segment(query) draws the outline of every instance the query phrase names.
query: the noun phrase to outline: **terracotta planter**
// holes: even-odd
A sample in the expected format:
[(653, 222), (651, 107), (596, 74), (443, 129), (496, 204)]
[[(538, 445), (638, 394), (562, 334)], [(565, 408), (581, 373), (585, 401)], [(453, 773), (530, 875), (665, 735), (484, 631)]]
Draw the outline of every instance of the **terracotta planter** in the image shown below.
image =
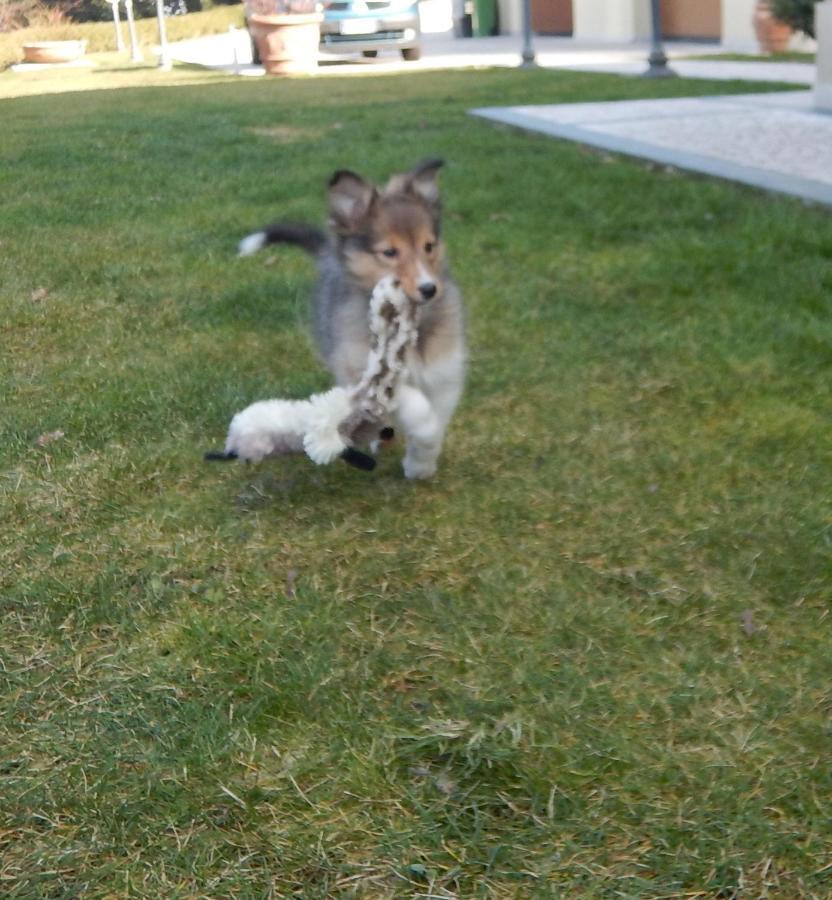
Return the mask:
[(62, 41), (48, 41), (28, 43), (23, 45), (24, 61), (29, 63), (56, 64), (72, 62), (85, 54), (87, 41), (83, 40), (64, 40)]
[(790, 26), (775, 18), (771, 10), (769, 3), (764, 0), (759, 0), (755, 7), (752, 19), (755, 32), (761, 50), (766, 53), (782, 53), (786, 51), (790, 42), (793, 32)]
[(320, 40), (320, 24), (323, 18), (321, 14), (309, 14), (269, 15), (251, 15), (248, 20), (249, 29), (256, 43), (259, 56), (268, 74), (286, 74), (309, 73), (316, 69), (318, 61), (318, 51)]

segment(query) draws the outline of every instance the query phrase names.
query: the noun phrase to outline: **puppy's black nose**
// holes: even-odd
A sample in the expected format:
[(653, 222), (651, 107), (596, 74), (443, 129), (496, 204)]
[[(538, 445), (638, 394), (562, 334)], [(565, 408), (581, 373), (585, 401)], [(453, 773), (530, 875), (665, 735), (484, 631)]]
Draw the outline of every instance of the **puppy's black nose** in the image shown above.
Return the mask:
[(419, 292), (421, 296), (424, 300), (429, 300), (435, 296), (437, 292), (437, 288), (435, 284), (431, 282), (426, 282), (418, 286)]

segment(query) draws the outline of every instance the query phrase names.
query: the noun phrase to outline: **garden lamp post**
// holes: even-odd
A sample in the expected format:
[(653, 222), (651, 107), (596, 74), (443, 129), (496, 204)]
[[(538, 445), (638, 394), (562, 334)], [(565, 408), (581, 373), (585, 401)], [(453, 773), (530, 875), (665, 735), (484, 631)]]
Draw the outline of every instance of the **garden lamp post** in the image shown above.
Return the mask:
[(668, 65), (668, 60), (664, 52), (661, 40), (662, 34), (660, 0), (651, 0), (651, 16), (652, 48), (648, 58), (649, 67), (643, 74), (647, 77), (671, 77), (677, 75)]
[(109, 0), (112, 8), (115, 33), (116, 43), (116, 50), (120, 52), (124, 49), (124, 44), (122, 36), (118, 5), (119, 0)]
[(156, 0), (157, 17), (159, 33), (160, 51), (159, 68), (163, 70), (169, 70), (172, 68), (166, 36), (164, 7), (163, 6), (163, 0)]
[(523, 46), (521, 68), (531, 68), (536, 67), (535, 53), (532, 43), (531, 10), (530, 0), (523, 0)]
[(124, 0), (131, 48), (131, 61), (135, 62), (139, 62), (143, 61), (143, 57), (139, 45), (136, 32), (133, 10), (133, 0)]

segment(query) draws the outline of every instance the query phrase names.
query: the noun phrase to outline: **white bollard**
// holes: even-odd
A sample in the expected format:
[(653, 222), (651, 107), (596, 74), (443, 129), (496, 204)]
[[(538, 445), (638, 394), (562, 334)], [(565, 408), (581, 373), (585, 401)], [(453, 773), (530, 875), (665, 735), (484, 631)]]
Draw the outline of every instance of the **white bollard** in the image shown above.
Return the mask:
[(814, 93), (815, 108), (832, 114), (832, 0), (825, 0), (815, 5), (815, 29), (817, 42), (816, 61), (816, 81)]
[(233, 25), (228, 27), (231, 41), (233, 58), (232, 64), (233, 68), (232, 70), (235, 75), (239, 75), (239, 62), (237, 44), (237, 33), (238, 29)]
[(142, 62), (143, 58), (138, 41), (133, 10), (133, 0), (124, 0), (127, 18), (131, 49), (131, 61), (136, 62)]
[(167, 41), (165, 23), (165, 16), (163, 4), (163, 0), (156, 0), (157, 16), (159, 35), (160, 55), (158, 68), (164, 71), (168, 71), (172, 69), (172, 63)]
[(121, 53), (124, 49), (124, 44), (122, 36), (118, 4), (119, 0), (109, 0), (112, 8), (116, 43), (116, 50)]

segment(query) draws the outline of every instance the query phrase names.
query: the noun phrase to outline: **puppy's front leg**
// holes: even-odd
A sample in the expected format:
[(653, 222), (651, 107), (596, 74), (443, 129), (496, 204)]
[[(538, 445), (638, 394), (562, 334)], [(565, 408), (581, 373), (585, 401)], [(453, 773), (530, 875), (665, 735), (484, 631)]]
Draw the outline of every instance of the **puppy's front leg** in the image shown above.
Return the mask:
[(441, 451), (444, 432), (443, 425), (426, 395), (418, 389), (409, 385), (404, 385), (400, 388), (397, 418), (406, 438), (406, 451), (403, 466), (405, 476), (410, 479), (423, 479), (431, 477), (436, 471), (438, 458)]

